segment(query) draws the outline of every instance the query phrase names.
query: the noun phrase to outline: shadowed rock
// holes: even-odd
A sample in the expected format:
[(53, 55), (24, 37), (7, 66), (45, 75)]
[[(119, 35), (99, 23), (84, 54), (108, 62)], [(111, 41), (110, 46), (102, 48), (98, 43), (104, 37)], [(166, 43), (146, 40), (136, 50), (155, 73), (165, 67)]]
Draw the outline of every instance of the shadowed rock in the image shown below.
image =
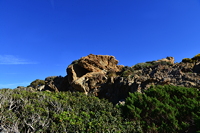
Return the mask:
[(117, 72), (122, 71), (120, 70), (124, 67), (117, 65), (119, 60), (116, 60), (114, 56), (102, 55), (96, 55), (90, 54), (89, 56), (83, 57), (76, 61), (72, 62), (73, 63), (69, 65), (67, 69), (68, 76), (68, 80), (71, 86), (76, 90), (84, 92), (87, 94), (89, 92), (93, 92), (94, 90), (94, 93), (98, 92), (101, 87), (101, 84), (105, 83), (107, 80), (107, 78), (106, 73), (110, 70)]
[(42, 91), (42, 90), (59, 91), (78, 91), (86, 93), (84, 94), (92, 93), (101, 98), (105, 98), (115, 104), (127, 98), (130, 92), (143, 92), (153, 85), (165, 85), (182, 86), (187, 87), (200, 88), (200, 61), (195, 59), (195, 62), (188, 62), (186, 61), (178, 63), (174, 63), (174, 58), (170, 57), (164, 58), (159, 60), (142, 63), (137, 64), (131, 67), (126, 67), (118, 65), (118, 60), (116, 60), (114, 56), (102, 55), (96, 55), (90, 54), (90, 55), (83, 57), (78, 60), (74, 61), (68, 66), (67, 71), (68, 75), (64, 77), (58, 76), (47, 77), (45, 80), (45, 84), (39, 80), (33, 81), (31, 85), (36, 86), (36, 89)]

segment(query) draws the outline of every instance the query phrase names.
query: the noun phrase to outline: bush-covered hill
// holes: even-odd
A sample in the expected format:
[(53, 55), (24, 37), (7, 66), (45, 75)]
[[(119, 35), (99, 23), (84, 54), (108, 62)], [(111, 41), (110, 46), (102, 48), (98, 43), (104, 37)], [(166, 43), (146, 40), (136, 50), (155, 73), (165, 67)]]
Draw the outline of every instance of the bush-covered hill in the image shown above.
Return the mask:
[(178, 133), (189, 132), (191, 133), (200, 132), (200, 91), (195, 88), (190, 88), (170, 86), (153, 86), (143, 93), (130, 93), (129, 97), (126, 99), (125, 104), (115, 106), (106, 100), (91, 96), (87, 96), (81, 93), (75, 92), (35, 92), (19, 90), (3, 89), (0, 90), (0, 128), (1, 132), (5, 132), (28, 133), (32, 132), (43, 133), (79, 132), (88, 133), (86, 132), (97, 133), (107, 132), (118, 133), (124, 132), (131, 133), (137, 132), (150, 133)]

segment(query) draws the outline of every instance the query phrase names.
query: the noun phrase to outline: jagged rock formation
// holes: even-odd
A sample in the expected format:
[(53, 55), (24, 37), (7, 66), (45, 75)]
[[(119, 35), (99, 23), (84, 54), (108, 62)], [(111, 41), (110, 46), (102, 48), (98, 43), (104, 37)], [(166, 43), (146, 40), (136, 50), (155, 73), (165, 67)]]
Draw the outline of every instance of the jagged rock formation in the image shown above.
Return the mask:
[[(182, 63), (184, 62), (174, 64), (174, 57), (169, 57), (155, 61), (150, 62), (146, 63), (143, 63), (141, 67), (135, 66), (128, 68), (128, 70), (123, 70), (124, 66), (117, 66), (118, 60), (117, 62), (113, 56), (89, 55), (90, 56), (83, 57), (77, 61), (72, 63), (67, 69), (69, 81), (73, 89), (87, 93), (92, 92), (96, 94), (100, 97), (109, 99), (111, 102), (116, 103), (124, 99), (128, 96), (129, 92), (142, 92), (147, 89), (152, 85), (170, 85), (190, 87), (200, 88), (200, 80), (199, 82), (200, 77), (199, 73), (200, 71), (200, 67), (199, 63)], [(117, 73), (110, 77), (109, 71), (110, 70), (114, 71), (111, 73)], [(122, 74), (128, 71), (130, 72), (124, 76)], [(110, 60), (111, 67), (108, 65)], [(107, 64), (102, 66), (101, 64)]]
[(200, 55), (196, 56), (191, 59), (187, 58), (179, 63), (174, 63), (174, 57), (169, 57), (155, 61), (148, 62), (144, 63), (139, 63), (131, 67), (126, 67), (118, 65), (118, 60), (116, 60), (114, 56), (102, 55), (96, 55), (90, 54), (89, 56), (83, 57), (78, 60), (72, 62), (67, 68), (67, 76), (63, 77), (59, 76), (51, 77), (47, 77), (44, 81), (46, 83), (35, 87), (37, 90), (41, 90), (60, 91), (78, 91), (86, 93), (86, 94), (91, 93), (101, 98), (108, 98), (111, 102), (116, 103), (120, 102), (123, 103), (123, 101), (129, 94), (129, 92), (143, 92), (147, 89), (152, 85), (169, 85), (189, 87), (200, 88)]
[(68, 76), (68, 80), (73, 89), (83, 92), (87, 93), (90, 92), (97, 94), (97, 93), (101, 87), (101, 85), (105, 83), (107, 81), (107, 77), (106, 75), (108, 71), (120, 72), (119, 71), (124, 67), (122, 66), (117, 65), (118, 63), (114, 56), (102, 55), (95, 55), (91, 54), (89, 55), (80, 59), (76, 61), (72, 62), (72, 64), (68, 66), (67, 70)]
[(62, 91), (67, 91), (69, 86), (68, 80), (67, 76), (64, 77), (60, 76), (51, 76), (46, 78), (45, 79), (45, 83), (44, 90), (48, 90), (57, 92)]
[(165, 62), (169, 62), (170, 64), (174, 64), (174, 57), (168, 57), (155, 61), (158, 62), (163, 62), (164, 61)]
[(107, 97), (108, 99), (114, 103), (116, 103), (121, 100), (125, 99), (128, 95), (129, 92), (142, 92), (147, 89), (152, 85), (165, 85), (182, 86), (187, 87), (200, 88), (200, 73), (196, 73), (196, 71), (193, 71), (197, 69), (198, 65), (181, 63), (176, 63), (178, 64), (166, 65), (161, 65), (149, 66), (145, 68), (143, 68), (139, 70), (134, 70), (132, 74), (126, 77), (117, 77), (114, 79), (114, 83), (105, 89), (104, 90), (103, 97)]
[[(63, 91), (67, 91), (69, 87), (69, 84), (67, 76), (64, 77), (60, 76), (52, 76), (45, 78), (45, 80), (41, 80), (37, 79), (34, 81), (28, 86), (29, 90), (45, 91), (52, 91), (56, 92)], [(25, 87), (17, 87), (17, 89), (21, 89)]]

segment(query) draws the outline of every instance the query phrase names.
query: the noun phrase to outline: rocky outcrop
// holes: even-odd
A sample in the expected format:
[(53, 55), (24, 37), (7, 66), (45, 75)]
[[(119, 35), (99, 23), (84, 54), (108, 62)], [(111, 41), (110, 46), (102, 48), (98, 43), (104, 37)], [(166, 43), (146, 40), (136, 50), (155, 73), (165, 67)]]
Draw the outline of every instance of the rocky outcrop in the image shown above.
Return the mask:
[(106, 76), (107, 72), (111, 71), (118, 72), (124, 67), (122, 66), (116, 65), (118, 64), (118, 60), (116, 60), (114, 56), (102, 55), (96, 55), (90, 54), (89, 56), (83, 57), (76, 61), (72, 62), (72, 64), (68, 66), (67, 71), (68, 76), (68, 80), (73, 89), (83, 92), (84, 92), (87, 94), (88, 92), (92, 92), (96, 94), (104, 83), (107, 81), (108, 77)]
[(57, 92), (62, 91), (67, 91), (69, 87), (68, 79), (66, 75), (65, 77), (59, 76), (52, 76), (45, 78), (45, 84), (43, 88), (45, 90), (53, 91)]
[[(128, 96), (129, 92), (143, 92), (153, 85), (168, 85), (179, 86), (196, 88), (200, 88), (200, 72), (199, 63), (195, 64), (177, 63), (178, 64), (168, 65), (161, 65), (149, 66), (145, 68), (143, 68), (139, 70), (134, 70), (131, 74), (126, 77), (117, 77), (114, 79), (114, 83), (109, 86), (105, 87), (102, 96), (108, 98), (111, 102), (116, 103), (124, 99)], [(129, 68), (132, 69), (134, 68)]]
[(83, 57), (78, 60), (72, 62), (67, 68), (67, 76), (63, 77), (59, 76), (47, 77), (44, 81), (40, 80), (37, 80), (31, 83), (32, 85), (36, 86), (37, 90), (41, 91), (46, 90), (58, 92), (59, 91), (78, 91), (83, 92), (86, 94), (91, 93), (101, 98), (105, 98), (114, 103), (123, 103), (123, 102), (129, 94), (131, 92), (143, 92), (153, 85), (168, 85), (189, 87), (200, 88), (200, 60), (190, 61), (186, 61), (178, 63), (174, 63), (174, 57), (169, 57), (155, 61), (148, 62), (144, 63), (139, 63), (131, 67), (126, 67), (118, 65), (118, 60), (116, 60), (114, 56), (102, 55), (96, 55), (90, 54), (90, 55)]
[(155, 61), (158, 62), (163, 62), (164, 61), (165, 62), (169, 62), (170, 64), (174, 64), (174, 57), (168, 57)]
[(50, 76), (46, 78), (44, 79), (46, 80), (43, 80), (37, 79), (32, 82), (31, 83), (29, 86), (25, 87), (18, 86), (16, 89), (24, 90), (28, 89), (29, 90), (35, 91), (33, 90), (38, 91), (48, 91), (46, 90), (51, 91), (57, 92), (62, 91), (68, 91), (69, 89), (69, 84), (67, 76), (64, 77), (60, 76)]
[(91, 54), (78, 60), (78, 65), (87, 70), (90, 72), (101, 72), (103, 69), (103, 71), (107, 71), (111, 69), (117, 71), (115, 72), (121, 71), (119, 70), (123, 67), (116, 64), (118, 64), (118, 60), (116, 60), (114, 56), (102, 55), (95, 55)]
[(197, 73), (200, 73), (200, 62), (199, 62), (195, 64), (193, 68), (193, 71)]

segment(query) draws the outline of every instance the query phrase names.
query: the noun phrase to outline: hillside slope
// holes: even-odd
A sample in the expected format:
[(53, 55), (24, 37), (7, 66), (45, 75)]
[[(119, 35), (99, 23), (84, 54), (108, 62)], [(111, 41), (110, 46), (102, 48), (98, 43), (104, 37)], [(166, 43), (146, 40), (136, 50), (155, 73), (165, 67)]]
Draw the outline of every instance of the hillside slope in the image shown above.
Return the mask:
[(56, 76), (48, 77), (44, 80), (35, 80), (28, 86), (35, 90), (43, 91), (46, 90), (58, 92), (61, 91), (76, 91), (83, 92), (86, 94), (93, 94), (101, 98), (105, 98), (114, 103), (118, 103), (119, 101), (123, 101), (128, 96), (129, 92), (142, 92), (148, 88), (153, 85), (169, 85), (187, 87), (200, 88), (200, 53), (192, 58), (187, 58), (183, 59), (181, 63), (174, 63), (174, 57), (169, 57), (155, 61), (151, 61), (143, 63), (139, 63), (135, 65), (130, 67), (126, 66), (118, 65), (118, 60), (116, 60), (114, 56), (102, 55), (95, 55), (91, 54), (72, 62), (66, 69), (67, 73), (66, 77)]

